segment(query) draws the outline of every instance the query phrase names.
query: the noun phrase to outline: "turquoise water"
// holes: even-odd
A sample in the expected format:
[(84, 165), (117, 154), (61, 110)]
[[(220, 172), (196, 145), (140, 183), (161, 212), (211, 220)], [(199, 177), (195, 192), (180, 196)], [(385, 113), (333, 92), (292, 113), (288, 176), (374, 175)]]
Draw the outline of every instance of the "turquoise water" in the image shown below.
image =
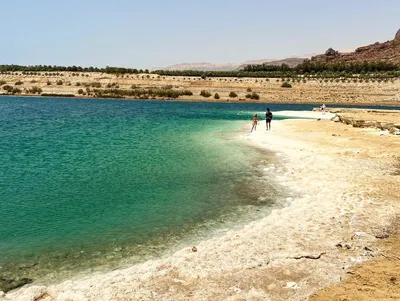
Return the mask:
[[(191, 236), (200, 236), (225, 223), (236, 223), (254, 209), (272, 205), (282, 193), (263, 177), (262, 170), (272, 157), (263, 151), (256, 149), (236, 138), (246, 129), (242, 128), (244, 120), (251, 120), (252, 113), (265, 111), (266, 105), (129, 101), (111, 100), (58, 99), (0, 97), (0, 264), (4, 273), (43, 277), (64, 270), (72, 271), (109, 263), (134, 262), (160, 255), (168, 246), (179, 243)], [(271, 106), (272, 110), (295, 109), (309, 109), (313, 106)], [(30, 267), (21, 271), (21, 267)]]

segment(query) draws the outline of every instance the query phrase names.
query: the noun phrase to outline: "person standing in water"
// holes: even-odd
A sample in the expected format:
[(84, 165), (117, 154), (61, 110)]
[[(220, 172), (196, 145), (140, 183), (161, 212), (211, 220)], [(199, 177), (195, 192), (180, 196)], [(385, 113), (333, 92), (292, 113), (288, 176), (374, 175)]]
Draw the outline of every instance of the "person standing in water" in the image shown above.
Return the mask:
[(266, 128), (267, 130), (271, 130), (271, 123), (273, 116), (273, 115), (269, 108), (268, 107), (265, 115), (266, 121)]
[(254, 130), (255, 131), (256, 131), (256, 127), (258, 123), (258, 116), (256, 113), (253, 117), (253, 122), (251, 132)]

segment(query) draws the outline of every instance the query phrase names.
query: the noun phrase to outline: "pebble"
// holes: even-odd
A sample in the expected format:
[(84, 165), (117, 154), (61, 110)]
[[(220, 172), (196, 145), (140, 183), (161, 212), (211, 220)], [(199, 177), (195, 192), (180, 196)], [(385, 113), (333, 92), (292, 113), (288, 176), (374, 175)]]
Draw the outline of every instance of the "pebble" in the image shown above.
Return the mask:
[(375, 237), (379, 239), (384, 239), (389, 237), (389, 235), (385, 233), (382, 233), (375, 236)]
[(299, 286), (296, 282), (287, 282), (286, 285), (287, 289), (288, 288), (296, 289), (300, 287)]

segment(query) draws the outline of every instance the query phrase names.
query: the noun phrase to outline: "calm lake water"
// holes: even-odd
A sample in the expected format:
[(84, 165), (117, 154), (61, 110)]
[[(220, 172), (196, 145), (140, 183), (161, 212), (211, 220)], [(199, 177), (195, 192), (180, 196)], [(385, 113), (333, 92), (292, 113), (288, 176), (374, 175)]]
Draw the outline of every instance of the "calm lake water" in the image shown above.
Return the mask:
[[(158, 256), (171, 246), (178, 246), (192, 237), (204, 238), (216, 229), (234, 226), (260, 215), (286, 193), (266, 179), (262, 169), (274, 158), (271, 154), (250, 146), (236, 137), (250, 129), (252, 114), (265, 112), (266, 104), (204, 103), (45, 98), (0, 97), (0, 265), (4, 274), (54, 279), (63, 272), (69, 275), (72, 271), (97, 268), (112, 263), (116, 266), (141, 261)], [(316, 105), (268, 105), (273, 112), (279, 110), (309, 110)], [(243, 128), (244, 120), (248, 120), (248, 128)]]

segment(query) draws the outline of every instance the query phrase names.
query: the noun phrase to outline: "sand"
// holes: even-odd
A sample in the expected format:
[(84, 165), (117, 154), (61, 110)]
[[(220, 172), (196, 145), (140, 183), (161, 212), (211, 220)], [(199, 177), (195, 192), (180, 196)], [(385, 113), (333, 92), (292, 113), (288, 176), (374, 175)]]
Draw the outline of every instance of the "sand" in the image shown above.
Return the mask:
[[(238, 139), (255, 146), (273, 151), (283, 165), (273, 165), (265, 169), (264, 177), (276, 179), (291, 192), (292, 197), (286, 200), (287, 206), (273, 210), (271, 214), (247, 225), (240, 230), (228, 232), (224, 235), (196, 244), (196, 253), (188, 246), (169, 257), (146, 262), (128, 268), (72, 280), (49, 286), (28, 286), (7, 294), (5, 300), (75, 300), (286, 300), (307, 300), (310, 296), (317, 297), (319, 289), (340, 283), (359, 264), (369, 264), (371, 259), (388, 260), (381, 255), (381, 240), (374, 236), (384, 233), (390, 233), (400, 209), (400, 189), (396, 189), (400, 182), (400, 137), (375, 129), (364, 129), (330, 121), (313, 119), (305, 120), (290, 119), (272, 122), (272, 131), (266, 131), (262, 122), (255, 133), (247, 132), (250, 124), (246, 124)], [(317, 300), (334, 300), (328, 293)]]
[[(328, 80), (318, 79), (304, 79), (296, 82), (290, 81), (292, 88), (281, 88), (283, 80), (274, 78), (206, 78), (183, 76), (159, 76), (155, 74), (145, 74), (117, 76), (110, 74), (100, 73), (64, 72), (54, 73), (40, 72), (40, 75), (25, 75), (20, 72), (15, 72), (11, 75), (0, 74), (0, 80), (6, 81), (6, 85), (14, 86), (18, 80), (24, 84), (16, 86), (22, 90), (22, 95), (31, 95), (26, 91), (35, 86), (42, 89), (43, 93), (72, 94), (78, 97), (93, 97), (81, 95), (77, 92), (81, 89), (86, 93), (86, 85), (93, 83), (101, 83), (101, 88), (105, 88), (107, 84), (116, 83), (120, 89), (131, 89), (132, 85), (138, 88), (163, 87), (170, 86), (174, 89), (189, 90), (193, 92), (193, 96), (185, 96), (178, 99), (182, 101), (229, 102), (239, 102), (250, 103), (254, 102), (269, 103), (309, 103), (321, 105), (323, 103), (329, 104), (366, 105), (377, 105), (400, 106), (400, 78), (391, 79), (387, 81), (381, 81), (349, 80), (343, 81), (335, 79)], [(213, 95), (218, 92), (220, 99), (216, 101), (213, 97), (205, 98), (199, 95), (201, 90), (207, 90)], [(261, 96), (259, 100), (246, 99), (246, 94), (256, 92)], [(228, 97), (232, 90), (239, 96), (235, 98)], [(0, 86), (0, 94), (6, 92)], [(58, 85), (59, 80), (62, 84)]]

